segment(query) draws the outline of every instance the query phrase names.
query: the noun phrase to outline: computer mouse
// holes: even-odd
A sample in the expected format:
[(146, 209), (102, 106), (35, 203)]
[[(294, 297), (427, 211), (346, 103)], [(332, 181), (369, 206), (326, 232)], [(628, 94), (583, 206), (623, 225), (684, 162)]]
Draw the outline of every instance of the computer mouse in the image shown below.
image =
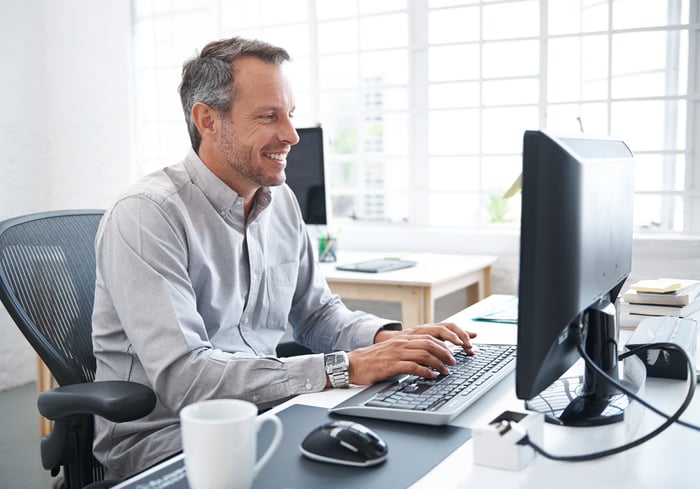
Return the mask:
[(316, 428), (307, 435), (301, 444), (300, 448), (303, 455), (313, 460), (338, 464), (364, 467), (379, 464), (387, 458), (388, 448), (386, 443), (378, 434), (362, 424), (355, 422), (338, 420), (327, 423)]

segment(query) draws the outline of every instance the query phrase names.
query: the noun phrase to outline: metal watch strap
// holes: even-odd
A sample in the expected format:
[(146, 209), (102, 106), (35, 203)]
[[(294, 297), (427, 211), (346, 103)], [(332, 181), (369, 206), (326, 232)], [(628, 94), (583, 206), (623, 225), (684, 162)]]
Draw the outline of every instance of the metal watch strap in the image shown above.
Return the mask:
[[(342, 351), (326, 354), (326, 372), (329, 377), (332, 388), (345, 388), (349, 386), (349, 368), (347, 354)], [(333, 360), (329, 364), (328, 357), (333, 356)]]

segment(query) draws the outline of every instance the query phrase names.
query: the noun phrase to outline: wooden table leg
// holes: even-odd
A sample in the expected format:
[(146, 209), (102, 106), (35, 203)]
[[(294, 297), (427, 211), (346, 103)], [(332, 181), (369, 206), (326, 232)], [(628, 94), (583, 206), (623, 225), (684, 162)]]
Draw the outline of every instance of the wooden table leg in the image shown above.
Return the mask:
[[(37, 355), (37, 394), (53, 388), (53, 379), (49, 370), (41, 359)], [(51, 432), (52, 426), (52, 422), (39, 414), (39, 430), (41, 436), (46, 436)]]

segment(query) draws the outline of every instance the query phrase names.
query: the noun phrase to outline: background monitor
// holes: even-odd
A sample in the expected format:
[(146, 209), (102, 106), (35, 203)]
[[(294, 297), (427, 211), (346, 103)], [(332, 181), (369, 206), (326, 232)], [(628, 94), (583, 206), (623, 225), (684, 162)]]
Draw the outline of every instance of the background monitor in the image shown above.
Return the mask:
[(323, 134), (321, 127), (312, 127), (310, 128), (296, 128), (300, 138), (298, 143), (292, 147), (287, 157), (286, 182), (295, 194), (299, 202), (305, 223), (313, 225), (323, 225), (327, 224)]
[(523, 150), (521, 231), (518, 298), (518, 337), (516, 371), (516, 395), (527, 401), (527, 408), (545, 412), (549, 420), (568, 425), (591, 425), (611, 423), (622, 419), (628, 399), (587, 365), (581, 384), (577, 385), (572, 379), (559, 379), (580, 357), (576, 347), (578, 336), (582, 337), (587, 354), (607, 373), (618, 379), (617, 346), (617, 327), (614, 303), (631, 269), (633, 234), (634, 156), (624, 142), (612, 139), (598, 139), (585, 136), (558, 136), (542, 131), (525, 131)]

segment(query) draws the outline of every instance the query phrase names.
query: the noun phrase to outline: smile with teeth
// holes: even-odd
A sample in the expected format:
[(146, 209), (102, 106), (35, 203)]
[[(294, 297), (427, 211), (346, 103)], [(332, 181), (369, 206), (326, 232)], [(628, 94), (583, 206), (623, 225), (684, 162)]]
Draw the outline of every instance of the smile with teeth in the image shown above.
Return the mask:
[(278, 161), (284, 161), (286, 158), (286, 153), (265, 153), (264, 156)]

